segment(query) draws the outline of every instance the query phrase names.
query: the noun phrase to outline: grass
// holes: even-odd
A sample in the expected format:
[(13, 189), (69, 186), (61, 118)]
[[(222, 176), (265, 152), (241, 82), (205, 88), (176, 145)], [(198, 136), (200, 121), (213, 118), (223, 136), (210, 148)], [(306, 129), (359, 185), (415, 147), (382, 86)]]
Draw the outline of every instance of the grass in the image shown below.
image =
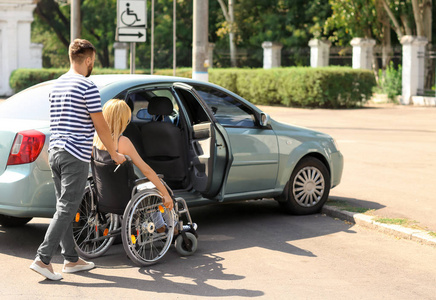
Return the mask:
[(326, 204), (327, 205), (333, 206), (341, 210), (358, 213), (375, 216), (374, 217), (373, 221), (385, 224), (397, 225), (409, 228), (414, 229), (425, 231), (432, 237), (436, 238), (436, 232), (431, 231), (427, 231), (427, 229), (419, 226), (419, 222), (410, 220), (405, 218), (387, 218), (379, 217), (374, 214), (375, 210), (367, 208), (352, 206), (347, 201), (343, 200), (328, 200)]
[(418, 222), (403, 218), (375, 218), (374, 221), (377, 222), (385, 224), (393, 225), (397, 225), (413, 229), (421, 230), (425, 231), (426, 229), (418, 225), (420, 223)]

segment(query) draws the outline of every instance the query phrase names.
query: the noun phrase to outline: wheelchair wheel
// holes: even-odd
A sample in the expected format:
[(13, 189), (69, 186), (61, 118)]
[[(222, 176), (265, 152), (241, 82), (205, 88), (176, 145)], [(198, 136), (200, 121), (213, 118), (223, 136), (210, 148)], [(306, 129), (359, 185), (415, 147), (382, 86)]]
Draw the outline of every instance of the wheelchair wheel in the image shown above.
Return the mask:
[(175, 243), (175, 247), (178, 253), (183, 256), (189, 256), (193, 254), (196, 250), (198, 244), (197, 239), (194, 234), (190, 232), (186, 232), (186, 236), (190, 245), (187, 245), (187, 244), (183, 238), (182, 234), (181, 234), (176, 238)]
[(119, 227), (118, 224), (118, 215), (107, 213), (99, 213), (97, 210), (97, 205), (95, 195), (93, 189), (93, 183), (89, 180), (85, 189), (85, 192), (80, 206), (76, 214), (73, 225), (73, 236), (79, 256), (87, 258), (95, 258), (104, 254), (114, 242), (115, 237), (108, 237), (108, 233), (112, 232)]
[[(123, 246), (130, 259), (136, 264), (140, 266), (147, 266), (155, 263), (165, 255), (171, 245), (174, 231), (174, 210), (168, 210), (163, 204), (163, 199), (157, 191), (151, 190), (146, 190), (136, 194), (126, 207), (123, 217), (122, 226), (122, 234)], [(156, 229), (160, 228), (163, 224), (167, 228), (163, 233), (158, 233)]]

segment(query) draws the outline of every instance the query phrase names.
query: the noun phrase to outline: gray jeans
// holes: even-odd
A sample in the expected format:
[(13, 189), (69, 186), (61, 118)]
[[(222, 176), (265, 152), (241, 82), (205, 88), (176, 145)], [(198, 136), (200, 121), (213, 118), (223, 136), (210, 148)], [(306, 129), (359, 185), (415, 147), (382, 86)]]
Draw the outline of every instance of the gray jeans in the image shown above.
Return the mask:
[(43, 242), (38, 249), (37, 256), (46, 264), (50, 263), (53, 256), (59, 245), (61, 246), (64, 259), (73, 262), (77, 262), (78, 258), (73, 237), (73, 220), (81, 202), (86, 184), (89, 168), (89, 163), (79, 160), (63, 149), (54, 148), (49, 150), (49, 163), (52, 171), (57, 201), (56, 212), (53, 217), (48, 228)]

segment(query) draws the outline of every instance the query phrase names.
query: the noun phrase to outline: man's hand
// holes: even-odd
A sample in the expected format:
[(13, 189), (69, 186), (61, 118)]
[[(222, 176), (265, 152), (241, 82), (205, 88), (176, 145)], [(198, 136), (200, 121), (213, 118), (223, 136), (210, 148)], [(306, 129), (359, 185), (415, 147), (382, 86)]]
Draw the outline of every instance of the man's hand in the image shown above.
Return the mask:
[(164, 196), (163, 199), (163, 203), (165, 206), (166, 207), (171, 210), (172, 208), (173, 210), (173, 206), (174, 206), (172, 198), (168, 195), (169, 196)]
[(126, 157), (124, 155), (117, 152), (116, 151), (116, 155), (115, 156), (111, 156), (112, 160), (114, 160), (117, 165), (121, 164), (126, 161)]

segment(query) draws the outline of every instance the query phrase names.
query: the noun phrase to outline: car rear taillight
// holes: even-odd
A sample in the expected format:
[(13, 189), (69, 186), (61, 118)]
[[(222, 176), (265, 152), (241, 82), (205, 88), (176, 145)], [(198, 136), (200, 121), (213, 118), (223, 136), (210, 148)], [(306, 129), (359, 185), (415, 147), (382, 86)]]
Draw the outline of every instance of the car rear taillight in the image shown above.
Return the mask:
[(15, 138), (8, 160), (7, 165), (14, 165), (21, 164), (30, 163), (36, 160), (40, 153), (44, 145), (45, 141), (45, 135), (39, 131), (33, 130), (24, 131), (18, 132)]

